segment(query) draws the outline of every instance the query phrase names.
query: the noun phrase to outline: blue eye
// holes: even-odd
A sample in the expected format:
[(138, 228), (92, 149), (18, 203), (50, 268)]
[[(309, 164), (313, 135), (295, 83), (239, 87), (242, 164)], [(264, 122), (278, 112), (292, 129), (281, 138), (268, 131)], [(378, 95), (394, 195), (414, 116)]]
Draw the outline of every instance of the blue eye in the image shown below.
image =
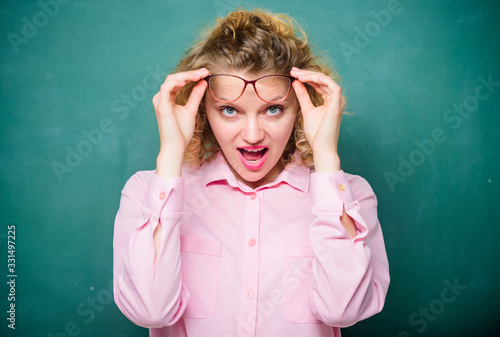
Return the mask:
[(223, 115), (228, 117), (232, 117), (236, 116), (237, 112), (237, 110), (236, 109), (232, 107), (224, 106), (225, 107), (221, 107), (220, 110), (222, 114)]
[(277, 116), (282, 113), (283, 109), (283, 107), (281, 106), (270, 106), (266, 111), (267, 115), (272, 116)]

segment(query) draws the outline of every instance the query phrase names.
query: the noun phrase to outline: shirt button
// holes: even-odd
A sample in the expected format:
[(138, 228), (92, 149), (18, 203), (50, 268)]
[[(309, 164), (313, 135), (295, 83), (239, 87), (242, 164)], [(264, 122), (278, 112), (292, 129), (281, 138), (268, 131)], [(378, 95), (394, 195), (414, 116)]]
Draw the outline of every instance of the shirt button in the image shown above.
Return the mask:
[(165, 192), (161, 192), (159, 195), (159, 199), (162, 200), (164, 200), (166, 196), (166, 193)]
[(345, 186), (343, 184), (339, 184), (338, 187), (339, 190), (341, 191), (345, 191)]
[(252, 192), (250, 196), (251, 200), (254, 200), (257, 196), (258, 195), (254, 192)]
[(250, 246), (254, 246), (256, 244), (256, 240), (255, 239), (251, 239), (250, 241), (249, 239), (248, 245)]
[(250, 290), (249, 289), (246, 293), (246, 297), (247, 299), (251, 299), (253, 296), (253, 292)]

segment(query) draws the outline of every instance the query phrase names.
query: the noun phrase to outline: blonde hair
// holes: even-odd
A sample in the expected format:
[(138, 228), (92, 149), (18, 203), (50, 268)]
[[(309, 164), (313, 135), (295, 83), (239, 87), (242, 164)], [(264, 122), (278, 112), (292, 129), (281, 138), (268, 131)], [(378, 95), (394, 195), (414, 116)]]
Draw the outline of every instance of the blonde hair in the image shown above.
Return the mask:
[[(196, 43), (190, 47), (176, 68), (176, 72), (195, 70), (203, 67), (208, 69), (211, 73), (216, 69), (225, 69), (246, 71), (251, 73), (270, 72), (276, 74), (289, 75), (291, 68), (295, 67), (320, 72), (333, 77), (336, 82), (340, 80), (339, 76), (318, 56), (313, 54), (312, 49), (308, 42), (305, 32), (287, 14), (274, 14), (262, 9), (255, 9), (251, 11), (239, 9), (222, 18), (218, 18), (214, 26), (205, 30)], [(186, 149), (184, 159), (185, 163), (189, 165), (200, 165), (213, 159), (217, 152), (221, 150), (208, 122), (205, 111), (203, 99), (196, 117), (194, 134)], [(303, 119), (299, 108), (292, 133), (280, 160), (283, 168), (294, 160), (293, 154), (297, 148), (300, 152), (302, 163), (310, 167), (313, 163), (312, 149), (304, 134)], [(176, 97), (176, 104), (186, 104), (195, 83), (190, 83), (183, 88)], [(323, 100), (320, 94), (309, 85), (305, 84), (312, 101), (317, 106), (323, 104)]]

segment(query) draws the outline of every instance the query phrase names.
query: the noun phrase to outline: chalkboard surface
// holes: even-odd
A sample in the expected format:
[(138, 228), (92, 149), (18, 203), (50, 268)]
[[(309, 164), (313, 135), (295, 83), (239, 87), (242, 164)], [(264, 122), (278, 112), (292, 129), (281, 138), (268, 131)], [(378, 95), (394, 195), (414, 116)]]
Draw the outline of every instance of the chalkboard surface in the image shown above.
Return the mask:
[(326, 51), (341, 75), (351, 114), (342, 121), (340, 148), (343, 170), (366, 177), (376, 192), (391, 270), (392, 281), (383, 312), (342, 331), (344, 336), (494, 336), (499, 325), (500, 270), (498, 266), (500, 225), (499, 196), (500, 65), (500, 6), (498, 1), (428, 1), (395, 0), (373, 1), (257, 1), (248, 3), (238, 0), (190, 1), (8, 0), (0, 4), (0, 126), (0, 258), (0, 336), (148, 336), (148, 331), (129, 322), (112, 302), (112, 227), (123, 185), (136, 170), (153, 169), (160, 142), (151, 101), (165, 75), (170, 72), (203, 26), (238, 6), (263, 7), (292, 15), (306, 30), (316, 47)]

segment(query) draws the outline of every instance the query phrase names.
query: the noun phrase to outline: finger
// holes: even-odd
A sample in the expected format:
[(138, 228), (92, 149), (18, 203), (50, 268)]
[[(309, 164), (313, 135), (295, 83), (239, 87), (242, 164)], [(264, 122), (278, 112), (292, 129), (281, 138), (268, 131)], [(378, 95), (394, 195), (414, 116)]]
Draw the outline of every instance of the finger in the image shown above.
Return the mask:
[(307, 83), (311, 86), (319, 93), (322, 95), (324, 95), (328, 94), (328, 93), (323, 86), (313, 82), (305, 82)]
[(188, 100), (185, 105), (186, 108), (192, 111), (198, 112), (198, 107), (204, 95), (205, 91), (207, 87), (207, 82), (203, 80), (201, 80), (193, 87), (192, 91)]
[(153, 106), (156, 108), (158, 104), (159, 98), (159, 92), (155, 94), (152, 100)]
[(306, 83), (313, 87), (316, 91), (322, 95), (329, 93), (325, 90), (324, 85), (311, 81), (307, 81), (303, 80), (304, 78), (299, 79), (297, 76), (297, 80), (303, 83)]
[[(342, 94), (342, 92), (341, 87), (332, 80), (327, 82), (329, 82), (328, 87), (329, 95), (327, 95), (328, 101), (332, 103), (336, 103), (340, 106), (340, 110), (343, 110), (343, 108), (345, 100)], [(322, 82), (325, 80), (322, 78), (320, 78), (320, 82)]]
[(319, 75), (320, 75), (324, 76), (329, 77), (323, 73), (315, 71), (302, 69), (297, 68), (293, 67), (295, 68), (292, 68), (291, 73), (296, 74), (291, 76), (306, 75), (314, 74)]
[(322, 83), (317, 75), (309, 75), (305, 76), (301, 76), (297, 78), (300, 82), (306, 83), (310, 85), (314, 88), (321, 94), (329, 94), (331, 93), (331, 89), (326, 85)]
[(202, 78), (207, 76), (209, 72), (206, 68), (203, 68), (199, 69), (190, 71), (171, 74), (168, 75), (165, 79), (164, 84), (169, 82), (170, 81), (180, 80), (196, 82)]
[(166, 82), (163, 84), (161, 89), (162, 89), (168, 93), (176, 92), (180, 90), (186, 83), (186, 81), (181, 79), (169, 79), (168, 82)]
[(185, 86), (188, 81), (198, 81), (202, 78), (206, 77), (209, 73), (207, 69), (202, 68), (197, 70), (179, 73), (171, 74), (166, 77), (165, 82), (161, 86), (160, 91), (159, 100), (157, 104), (158, 107), (163, 106), (163, 104), (174, 104), (176, 94)]
[(315, 108), (314, 104), (312, 102), (308, 92), (304, 84), (299, 81), (294, 81), (292, 84), (293, 87), (298, 100), (300, 105), (303, 112), (311, 110)]
[(327, 111), (337, 116), (342, 114), (345, 104), (345, 99), (341, 93), (341, 87), (329, 77), (321, 73), (310, 71), (300, 70), (296, 68), (291, 70), (291, 75), (297, 78), (301, 82), (309, 84), (318, 92), (323, 96), (324, 104), (328, 107)]
[(334, 98), (341, 97), (341, 88), (332, 78), (325, 76), (323, 76), (319, 78), (319, 82), (324, 85), (328, 88), (327, 90)]
[(298, 80), (302, 82), (307, 83), (314, 86), (315, 85), (321, 87), (323, 91), (325, 91), (330, 94), (333, 90), (334, 86), (334, 82), (330, 78), (325, 75), (320, 74), (316, 73), (311, 73), (313, 74), (302, 74), (297, 77)]
[(338, 85), (332, 78), (322, 73), (306, 70), (301, 70), (297, 68), (292, 68), (291, 75), (297, 78), (299, 81), (308, 83), (309, 84), (316, 88), (315, 84), (322, 86), (324, 91), (326, 91), (331, 94), (340, 87)]
[(305, 70), (296, 68), (292, 68), (291, 72), (290, 72), (292, 76), (296, 77), (303, 76), (311, 75), (315, 75), (317, 76), (322, 75), (327, 76), (322, 73), (314, 71), (309, 70)]
[(173, 80), (170, 78), (168, 81), (161, 85), (159, 95), (159, 99), (156, 107), (158, 111), (159, 110), (163, 111), (164, 108), (168, 105), (172, 105), (174, 101), (176, 87), (180, 86), (179, 91), (181, 87), (182, 89), (183, 84), (179, 81)]

